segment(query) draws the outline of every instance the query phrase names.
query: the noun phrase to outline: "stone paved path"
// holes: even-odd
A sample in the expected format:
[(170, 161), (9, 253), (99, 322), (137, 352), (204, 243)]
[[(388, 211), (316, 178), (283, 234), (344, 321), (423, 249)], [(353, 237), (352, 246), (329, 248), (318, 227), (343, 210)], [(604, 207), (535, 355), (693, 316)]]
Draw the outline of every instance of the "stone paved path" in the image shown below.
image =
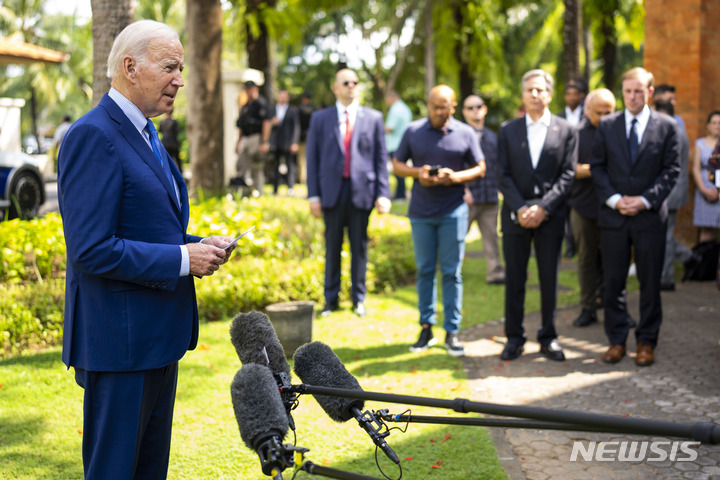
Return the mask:
[[(540, 355), (533, 336), (539, 325), (539, 313), (526, 315), (525, 328), (530, 333), (523, 357), (511, 362), (501, 361), (499, 357), (505, 342), (502, 320), (465, 329), (460, 336), (466, 347), (465, 367), (470, 383), (473, 400), (500, 404), (523, 405), (615, 415), (641, 417), (664, 421), (690, 423), (701, 421), (720, 423), (720, 293), (712, 282), (692, 282), (677, 285), (677, 291), (662, 293), (664, 320), (654, 366), (641, 368), (634, 365), (635, 340), (632, 332), (628, 342), (629, 356), (616, 365), (605, 364), (599, 358), (607, 347), (602, 321), (586, 328), (573, 327), (572, 321), (580, 312), (578, 305), (558, 310), (557, 327), (567, 360), (563, 362), (553, 362)], [(644, 460), (631, 462), (586, 460), (579, 455), (576, 462), (569, 461), (574, 441), (581, 441), (586, 450), (591, 442), (654, 441), (682, 442), (683, 439), (633, 435), (542, 430), (490, 428), (502, 462), (511, 480), (580, 479), (607, 480), (668, 480), (673, 479), (720, 480), (720, 445), (702, 445), (697, 447), (698, 457), (693, 461), (649, 461), (659, 455), (648, 454)], [(636, 292), (628, 297), (629, 313), (639, 319), (638, 296)], [(659, 446), (670, 455), (671, 445)], [(677, 458), (688, 458), (680, 451)]]

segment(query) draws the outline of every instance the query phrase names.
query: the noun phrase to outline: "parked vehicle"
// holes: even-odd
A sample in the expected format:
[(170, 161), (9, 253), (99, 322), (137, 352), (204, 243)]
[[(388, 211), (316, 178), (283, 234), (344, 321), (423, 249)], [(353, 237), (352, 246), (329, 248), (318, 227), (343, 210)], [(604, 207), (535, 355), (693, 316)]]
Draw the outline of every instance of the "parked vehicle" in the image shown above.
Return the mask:
[(45, 187), (38, 160), (22, 152), (0, 151), (0, 220), (17, 218), (30, 219), (37, 216), (41, 205), (46, 201)]

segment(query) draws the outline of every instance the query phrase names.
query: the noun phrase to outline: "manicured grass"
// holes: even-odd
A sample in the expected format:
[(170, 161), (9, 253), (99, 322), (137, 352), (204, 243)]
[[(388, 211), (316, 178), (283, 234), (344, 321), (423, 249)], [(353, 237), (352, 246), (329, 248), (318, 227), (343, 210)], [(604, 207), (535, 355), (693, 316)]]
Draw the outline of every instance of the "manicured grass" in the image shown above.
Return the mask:
[[(60, 350), (56, 348), (44, 352), (14, 357), (0, 363), (0, 478), (33, 479), (82, 479), (81, 445), (82, 437), (82, 391), (60, 361)], [(411, 354), (406, 347), (417, 339), (417, 317), (414, 287), (405, 287), (389, 295), (369, 297), (367, 303), (370, 315), (361, 321), (351, 313), (349, 301), (342, 303), (344, 310), (324, 319), (316, 319), (312, 338), (329, 344), (365, 390), (449, 399), (470, 395), (461, 359), (449, 357), (442, 348), (434, 348), (422, 354)], [(229, 320), (201, 325), (200, 345), (181, 360), (169, 479), (246, 479), (263, 478), (257, 456), (242, 443), (232, 409), (229, 387), (233, 377), (241, 365), (229, 340)], [(405, 434), (395, 429), (386, 440), (402, 460), (403, 478), (467, 479), (471, 478), (506, 479), (486, 430), (481, 428), (411, 424)], [(302, 396), (294, 415), (297, 428), (297, 445), (311, 449), (306, 458), (316, 464), (382, 478), (376, 466), (374, 445), (354, 420), (339, 425), (329, 419), (311, 396)], [(398, 469), (380, 451), (378, 459), (388, 477), (397, 478)], [(404, 413), (406, 406), (366, 402), (366, 409), (388, 408), (391, 413)], [(413, 413), (425, 415), (454, 415), (446, 411), (412, 406)], [(493, 287), (497, 292), (488, 303), (502, 305), (502, 287)], [(299, 472), (296, 478), (311, 478), (309, 474)], [(289, 478), (293, 475), (288, 469), (283, 476)], [(488, 307), (496, 312), (499, 306)]]

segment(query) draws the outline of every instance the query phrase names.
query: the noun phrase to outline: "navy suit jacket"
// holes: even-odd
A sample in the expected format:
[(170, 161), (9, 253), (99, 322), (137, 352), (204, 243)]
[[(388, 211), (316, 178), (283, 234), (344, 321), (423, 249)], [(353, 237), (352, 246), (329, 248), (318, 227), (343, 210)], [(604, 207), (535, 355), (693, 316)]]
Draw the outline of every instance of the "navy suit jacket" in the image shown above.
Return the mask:
[(63, 141), (58, 162), (59, 203), (67, 249), (66, 299), (62, 358), (66, 365), (93, 371), (133, 371), (157, 368), (176, 362), (197, 343), (198, 317), (193, 276), (179, 277), (181, 261), (180, 245), (201, 240), (186, 233), (189, 215), (187, 190), (179, 170), (170, 158), (168, 163), (180, 190), (180, 206), (174, 190), (148, 144), (114, 101), (105, 94), (99, 105), (73, 124)]
[[(356, 116), (351, 142), (351, 185), (353, 205), (358, 209), (371, 210), (378, 197), (390, 197), (384, 127), (382, 113), (373, 109), (360, 106)], [(323, 208), (331, 208), (335, 206), (339, 196), (345, 159), (343, 145), (343, 137), (340, 130), (337, 108), (333, 106), (316, 112), (312, 115), (306, 141), (306, 158), (308, 197), (319, 197)]]
[[(680, 146), (676, 122), (667, 115), (651, 110), (649, 120), (640, 144), (636, 161), (631, 163), (625, 123), (624, 110), (601, 118), (594, 141), (590, 163), (593, 181), (600, 205), (598, 224), (601, 228), (621, 228), (631, 218), (638, 226), (646, 231), (665, 232), (665, 221), (667, 217), (667, 206), (665, 200), (675, 184), (680, 170)], [(634, 217), (627, 217), (604, 203), (614, 194), (633, 196), (643, 196), (650, 204), (651, 208), (640, 212)]]
[[(511, 214), (525, 205), (537, 204), (549, 213), (549, 217), (540, 228), (550, 228), (558, 234), (562, 236), (567, 210), (567, 198), (574, 179), (577, 160), (577, 130), (558, 116), (552, 115), (551, 120), (537, 166), (533, 168), (529, 147), (525, 116), (512, 120), (504, 124), (500, 129), (498, 135), (498, 161), (500, 188), (504, 198), (501, 216), (503, 233), (519, 233), (525, 229), (512, 220)], [(535, 193), (536, 187), (539, 193)]]
[[(272, 129), (270, 137), (270, 143), (276, 151), (283, 152), (289, 152), (291, 145), (300, 143), (300, 122), (297, 108), (290, 104), (282, 121)], [(273, 107), (273, 112), (276, 110)]]

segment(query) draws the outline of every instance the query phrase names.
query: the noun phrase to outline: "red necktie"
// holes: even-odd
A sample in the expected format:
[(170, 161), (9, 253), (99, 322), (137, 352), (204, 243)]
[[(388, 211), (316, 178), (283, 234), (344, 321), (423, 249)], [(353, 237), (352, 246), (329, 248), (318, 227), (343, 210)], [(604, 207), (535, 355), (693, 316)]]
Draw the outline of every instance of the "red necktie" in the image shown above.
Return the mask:
[(346, 110), (345, 134), (344, 138), (345, 156), (345, 160), (343, 172), (343, 178), (349, 178), (350, 174), (351, 147), (352, 130), (352, 126), (350, 122), (350, 118), (349, 111)]

